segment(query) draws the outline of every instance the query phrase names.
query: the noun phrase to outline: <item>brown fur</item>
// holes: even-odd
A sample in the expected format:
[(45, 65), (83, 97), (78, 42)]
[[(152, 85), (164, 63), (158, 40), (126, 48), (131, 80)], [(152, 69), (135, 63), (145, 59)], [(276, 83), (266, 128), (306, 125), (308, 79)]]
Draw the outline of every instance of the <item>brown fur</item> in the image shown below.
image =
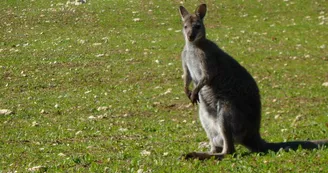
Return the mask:
[[(261, 101), (258, 87), (253, 77), (235, 60), (229, 55), (223, 51), (214, 43), (206, 38), (205, 27), (203, 23), (203, 19), (206, 13), (206, 5), (202, 4), (196, 10), (195, 14), (190, 14), (184, 7), (180, 6), (180, 13), (183, 23), (183, 32), (186, 44), (182, 53), (182, 60), (184, 84), (184, 91), (193, 104), (199, 104), (199, 114), (202, 125), (206, 132), (209, 139), (211, 148), (209, 152), (192, 152), (184, 155), (185, 159), (194, 158), (202, 160), (211, 158), (222, 159), (227, 154), (231, 154), (235, 152), (234, 144), (237, 143), (245, 146), (253, 152), (267, 152), (268, 150), (277, 151), (281, 149), (287, 150), (291, 149), (295, 150), (300, 146), (306, 149), (312, 149), (327, 145), (328, 140), (306, 141), (302, 141), (275, 143), (269, 143), (262, 139), (260, 135), (261, 111)], [(195, 84), (192, 90), (188, 89), (191, 83)]]

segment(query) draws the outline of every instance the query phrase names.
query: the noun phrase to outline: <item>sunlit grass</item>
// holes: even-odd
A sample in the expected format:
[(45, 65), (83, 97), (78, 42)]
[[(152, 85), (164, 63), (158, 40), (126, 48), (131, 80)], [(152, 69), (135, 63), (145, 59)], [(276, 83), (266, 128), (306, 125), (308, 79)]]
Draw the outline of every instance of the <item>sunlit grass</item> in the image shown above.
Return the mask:
[[(192, 106), (184, 95), (181, 76), (182, 73), (180, 55), (184, 42), (181, 32), (181, 21), (178, 11), (179, 1), (122, 1), (90, 0), (86, 3), (77, 5), (66, 1), (29, 1), (7, 0), (0, 2), (0, 75), (0, 109), (7, 109), (14, 112), (8, 115), (0, 115), (0, 172), (24, 172), (28, 171), (51, 172), (240, 172), (318, 172), (327, 170), (328, 149), (311, 151), (301, 150), (290, 152), (269, 153), (265, 155), (249, 154), (245, 148), (238, 146), (236, 156), (230, 156), (222, 161), (179, 161), (180, 155), (187, 152), (199, 150), (207, 151), (206, 135), (197, 117), (197, 108)], [(220, 2), (208, 1), (208, 13), (205, 19), (208, 37), (233, 56), (250, 71), (257, 81), (261, 90), (263, 107), (262, 136), (269, 141), (301, 140), (327, 138), (328, 108), (328, 88), (324, 84), (328, 79), (328, 48), (328, 4), (323, 0), (305, 2), (301, 1), (220, 1)], [(198, 5), (198, 1), (183, 1), (184, 5), (191, 10)]]

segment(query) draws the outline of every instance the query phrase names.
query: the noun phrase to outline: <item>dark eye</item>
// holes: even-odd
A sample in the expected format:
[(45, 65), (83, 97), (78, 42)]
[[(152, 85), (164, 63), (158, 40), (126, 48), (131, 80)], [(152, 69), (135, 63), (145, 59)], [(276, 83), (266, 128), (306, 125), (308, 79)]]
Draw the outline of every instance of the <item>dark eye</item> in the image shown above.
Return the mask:
[(185, 25), (184, 27), (186, 30), (187, 26), (187, 25)]

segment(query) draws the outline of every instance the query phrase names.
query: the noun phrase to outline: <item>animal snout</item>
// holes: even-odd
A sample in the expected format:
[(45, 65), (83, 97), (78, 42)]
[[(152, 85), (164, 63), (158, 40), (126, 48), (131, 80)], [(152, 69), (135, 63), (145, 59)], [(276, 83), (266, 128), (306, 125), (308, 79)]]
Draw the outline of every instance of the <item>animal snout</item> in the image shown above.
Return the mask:
[(196, 36), (196, 34), (190, 33), (192, 34), (188, 34), (188, 40), (192, 42), (193, 41), (195, 40)]
[(188, 39), (190, 41), (194, 41), (195, 37), (193, 36), (189, 36)]

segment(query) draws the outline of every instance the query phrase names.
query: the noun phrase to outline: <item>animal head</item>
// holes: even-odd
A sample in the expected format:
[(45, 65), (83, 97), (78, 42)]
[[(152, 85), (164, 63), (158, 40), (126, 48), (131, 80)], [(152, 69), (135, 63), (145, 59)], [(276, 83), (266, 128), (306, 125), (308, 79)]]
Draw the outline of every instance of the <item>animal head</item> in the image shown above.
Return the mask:
[(191, 14), (182, 6), (181, 5), (179, 9), (180, 13), (183, 23), (183, 33), (186, 40), (186, 41), (194, 43), (199, 41), (200, 40), (205, 38), (205, 28), (203, 22), (203, 18), (205, 17), (207, 8), (206, 9), (206, 4), (202, 4), (196, 8), (195, 13), (196, 14)]

